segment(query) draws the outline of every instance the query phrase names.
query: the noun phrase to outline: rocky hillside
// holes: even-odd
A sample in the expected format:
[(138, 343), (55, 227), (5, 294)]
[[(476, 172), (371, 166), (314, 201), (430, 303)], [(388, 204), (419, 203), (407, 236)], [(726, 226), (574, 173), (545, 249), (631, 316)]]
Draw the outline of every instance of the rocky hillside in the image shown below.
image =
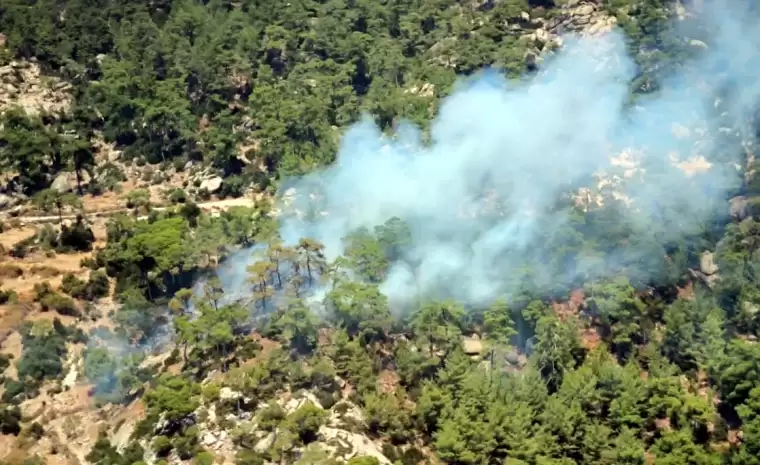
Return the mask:
[[(10, 0), (0, 8), (0, 359), (0, 460), (7, 464), (194, 465), (599, 464), (754, 464), (757, 460), (759, 379), (757, 373), (760, 292), (756, 277), (758, 197), (750, 137), (721, 122), (716, 127), (673, 123), (668, 130), (695, 150), (674, 153), (664, 162), (692, 179), (730, 167), (744, 179), (712, 198), (720, 207), (687, 231), (680, 204), (656, 198), (659, 215), (641, 224), (621, 186), (655, 172), (642, 152), (609, 150), (610, 172), (588, 173), (587, 186), (550, 208), (556, 220), (539, 223), (538, 245), (521, 254), (522, 263), (498, 278), (512, 291), (484, 303), (434, 298), (420, 291), (400, 304), (389, 297), (395, 271), (407, 269), (416, 287), (439, 270), (421, 266), (422, 247), (410, 253), (421, 227), (398, 216), (329, 240), (341, 246), (338, 254), (313, 237), (289, 237), (281, 219), (299, 191), (285, 188), (277, 206), (269, 203), (278, 187), (335, 161), (344, 130), (366, 113), (387, 133), (409, 119), (426, 131), (457, 80), (491, 65), (514, 77), (540, 76), (550, 55), (562, 52), (570, 33), (593, 39), (623, 30), (637, 69), (630, 85), (632, 103), (656, 96), (664, 72), (684, 64), (684, 57), (713, 44), (673, 34), (670, 25), (691, 20), (694, 6), (656, 0), (531, 2), (520, 0), (465, 2), (447, 0), (239, 2), (58, 2)], [(717, 135), (746, 138), (743, 153), (714, 155), (704, 148)], [(486, 197), (486, 214), (460, 219), (486, 223), (506, 214), (498, 198)], [(302, 208), (302, 218), (325, 217), (335, 212)], [(493, 257), (492, 268), (517, 261), (516, 254)], [(451, 267), (455, 258), (444, 257), (436, 268)]]

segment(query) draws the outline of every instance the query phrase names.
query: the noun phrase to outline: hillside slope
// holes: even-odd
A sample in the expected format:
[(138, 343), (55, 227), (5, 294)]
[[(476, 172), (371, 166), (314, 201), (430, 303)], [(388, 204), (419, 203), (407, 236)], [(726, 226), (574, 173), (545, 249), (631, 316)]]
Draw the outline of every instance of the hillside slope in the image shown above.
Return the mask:
[(0, 279), (0, 459), (4, 464), (207, 465), (410, 465), (753, 464), (758, 462), (760, 377), (758, 251), (760, 190), (755, 173), (757, 13), (724, 3), (656, 0), (470, 0), (112, 1), (7, 0), (0, 7)]

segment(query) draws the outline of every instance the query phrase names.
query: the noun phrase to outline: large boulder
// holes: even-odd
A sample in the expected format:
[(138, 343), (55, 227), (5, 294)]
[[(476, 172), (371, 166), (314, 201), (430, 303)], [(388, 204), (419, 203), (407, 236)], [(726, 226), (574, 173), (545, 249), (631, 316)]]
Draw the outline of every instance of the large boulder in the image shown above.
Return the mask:
[(729, 200), (729, 212), (732, 218), (737, 221), (741, 221), (745, 219), (749, 214), (749, 202), (747, 196), (736, 196)]
[(14, 199), (10, 196), (5, 194), (0, 194), (0, 210), (2, 210), (10, 207), (13, 206)]
[(484, 350), (483, 343), (479, 338), (475, 337), (464, 337), (462, 343), (463, 351), (470, 356), (478, 356), (482, 354)]
[(216, 176), (203, 180), (200, 186), (200, 189), (204, 189), (210, 193), (214, 193), (218, 191), (221, 187), (223, 182), (223, 178)]
[(718, 270), (718, 266), (714, 261), (714, 254), (711, 252), (704, 252), (700, 258), (700, 271), (708, 276), (715, 274)]
[(66, 172), (60, 174), (56, 177), (51, 185), (51, 189), (55, 190), (61, 193), (65, 193), (70, 192), (76, 187), (76, 176), (72, 173)]
[(376, 458), (381, 465), (391, 465), (392, 463), (383, 453), (382, 449), (368, 437), (364, 435), (344, 430), (322, 426), (319, 431), (320, 435), (323, 440), (320, 445), (332, 455), (345, 461), (349, 460), (354, 457), (368, 456)]

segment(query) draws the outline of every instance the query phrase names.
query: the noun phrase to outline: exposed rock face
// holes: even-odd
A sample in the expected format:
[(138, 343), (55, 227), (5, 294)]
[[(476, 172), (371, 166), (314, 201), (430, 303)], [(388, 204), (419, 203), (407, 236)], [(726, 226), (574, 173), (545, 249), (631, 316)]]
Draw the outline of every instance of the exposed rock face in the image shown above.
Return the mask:
[(28, 114), (38, 114), (42, 112), (53, 113), (68, 110), (72, 100), (70, 84), (48, 77), (41, 76), (40, 68), (35, 62), (15, 61), (8, 65), (0, 67), (0, 113), (16, 106), (23, 108)]
[(748, 216), (749, 212), (749, 207), (748, 198), (744, 196), (737, 196), (730, 199), (729, 204), (729, 212), (732, 218), (737, 221), (742, 221)]
[[(510, 19), (508, 24), (502, 24), (512, 33), (530, 47), (526, 52), (523, 59), (527, 66), (531, 67), (540, 63), (542, 56), (562, 46), (561, 36), (568, 34), (577, 34), (584, 37), (597, 36), (611, 31), (617, 23), (617, 19), (601, 9), (597, 2), (569, 0), (561, 7), (552, 9), (552, 18), (544, 18), (537, 8), (533, 10), (533, 14), (523, 11), (518, 18)], [(457, 55), (456, 49), (457, 37), (446, 37), (441, 40), (431, 47), (430, 51), (433, 56), (433, 61), (440, 66), (456, 69), (462, 60)], [(477, 9), (487, 9), (495, 2), (487, 1), (473, 7)]]
[(588, 3), (584, 2), (570, 1), (562, 8), (555, 10), (553, 17), (544, 24), (544, 28), (549, 31), (552, 35), (557, 36), (568, 33), (577, 33), (583, 36), (595, 36), (609, 32), (617, 23), (617, 19), (602, 11), (596, 3)]
[(204, 189), (210, 193), (216, 193), (221, 187), (224, 180), (220, 177), (216, 176), (205, 180), (200, 184), (200, 189)]
[(331, 452), (331, 455), (347, 460), (357, 456), (368, 456), (376, 458), (381, 465), (391, 465), (391, 461), (383, 454), (380, 447), (364, 435), (343, 430), (322, 426), (319, 431), (320, 435), (324, 440), (323, 448)]
[(479, 356), (483, 353), (484, 349), (483, 344), (480, 338), (474, 337), (467, 337), (462, 340), (463, 350), (467, 355), (472, 356)]
[(0, 194), (0, 210), (2, 210), (11, 207), (13, 204), (13, 197), (10, 196), (5, 194)]
[(718, 266), (714, 263), (714, 254), (711, 252), (705, 252), (701, 255), (700, 262), (700, 271), (706, 275), (710, 276), (715, 274), (718, 270)]
[(65, 193), (70, 192), (76, 187), (76, 178), (74, 174), (69, 172), (65, 172), (60, 174), (56, 177), (51, 185), (51, 189), (53, 189), (61, 193)]

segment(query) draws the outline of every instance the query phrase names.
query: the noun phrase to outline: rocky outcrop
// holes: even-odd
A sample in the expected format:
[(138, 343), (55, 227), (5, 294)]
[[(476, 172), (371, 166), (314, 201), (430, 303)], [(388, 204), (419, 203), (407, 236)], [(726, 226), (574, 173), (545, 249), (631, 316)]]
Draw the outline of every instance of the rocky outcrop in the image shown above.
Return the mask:
[(367, 456), (376, 458), (381, 465), (391, 465), (391, 461), (382, 453), (381, 447), (371, 440), (365, 435), (339, 429), (322, 426), (319, 431), (323, 442), (319, 445), (331, 454), (331, 456), (345, 460), (349, 460), (354, 457), (361, 456)]
[(72, 100), (70, 84), (53, 78), (42, 75), (39, 65), (33, 61), (14, 61), (7, 65), (0, 67), (0, 113), (17, 106), (23, 108), (28, 114), (54, 113), (67, 110)]
[(585, 2), (581, 2), (577, 0), (570, 0), (562, 7), (555, 10), (551, 18), (543, 23), (543, 27), (550, 35), (559, 36), (564, 34), (573, 33), (586, 37), (595, 36), (606, 33), (612, 30), (617, 23), (617, 19), (601, 9), (597, 3)]
[(718, 267), (714, 260), (714, 254), (708, 251), (703, 253), (700, 258), (700, 271), (706, 275), (709, 276), (713, 275), (718, 272)]
[(65, 193), (70, 192), (76, 188), (76, 177), (74, 173), (65, 172), (58, 175), (53, 181), (50, 188), (61, 193)]
[(484, 348), (482, 340), (476, 336), (470, 337), (464, 337), (462, 341), (462, 345), (464, 353), (469, 356), (474, 357), (478, 357), (484, 352)]
[(732, 218), (737, 221), (741, 221), (745, 219), (749, 214), (749, 199), (745, 196), (736, 196), (729, 200), (729, 213)]
[(210, 193), (214, 193), (218, 191), (221, 187), (223, 182), (222, 178), (218, 176), (213, 176), (213, 177), (203, 180), (200, 185), (200, 189), (205, 190)]
[[(528, 48), (522, 58), (528, 67), (540, 64), (544, 55), (551, 53), (563, 44), (562, 37), (568, 34), (576, 34), (583, 37), (597, 36), (611, 31), (617, 23), (617, 19), (602, 9), (597, 2), (570, 0), (558, 8), (553, 8), (550, 17), (543, 8), (535, 8), (530, 12), (524, 11), (517, 17), (507, 20), (498, 27), (507, 29), (510, 35), (519, 38)], [(461, 60), (456, 51), (458, 38), (449, 36), (442, 39), (431, 47), (429, 51), (432, 56), (432, 61), (438, 65), (456, 70)], [(477, 9), (487, 9), (481, 5), (494, 3), (486, 0), (471, 6)], [(473, 33), (479, 33), (477, 29)]]
[(535, 17), (525, 11), (522, 15), (521, 29), (532, 31), (522, 36), (524, 40), (533, 45), (535, 50), (526, 53), (526, 61), (540, 62), (543, 56), (552, 52), (563, 45), (563, 36), (570, 35), (577, 35), (583, 37), (592, 37), (601, 35), (611, 31), (617, 23), (617, 19), (601, 9), (597, 3), (583, 2), (576, 0), (570, 0), (563, 6), (553, 10), (550, 19), (539, 16)]

